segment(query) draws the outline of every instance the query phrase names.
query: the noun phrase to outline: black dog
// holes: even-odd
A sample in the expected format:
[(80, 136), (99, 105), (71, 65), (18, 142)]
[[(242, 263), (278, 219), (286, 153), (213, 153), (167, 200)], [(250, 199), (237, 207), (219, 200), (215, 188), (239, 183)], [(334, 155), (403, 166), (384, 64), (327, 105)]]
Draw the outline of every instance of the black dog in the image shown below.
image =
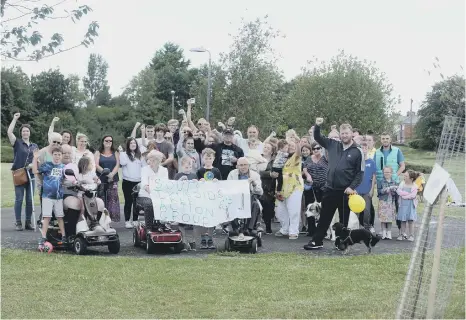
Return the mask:
[(352, 230), (348, 229), (341, 223), (337, 222), (331, 227), (335, 232), (336, 237), (335, 245), (338, 250), (344, 250), (346, 255), (349, 251), (350, 246), (355, 245), (353, 244), (364, 242), (364, 243), (368, 249), (368, 253), (371, 253), (371, 248), (375, 246), (381, 239), (378, 235), (374, 235), (366, 229), (362, 229)]

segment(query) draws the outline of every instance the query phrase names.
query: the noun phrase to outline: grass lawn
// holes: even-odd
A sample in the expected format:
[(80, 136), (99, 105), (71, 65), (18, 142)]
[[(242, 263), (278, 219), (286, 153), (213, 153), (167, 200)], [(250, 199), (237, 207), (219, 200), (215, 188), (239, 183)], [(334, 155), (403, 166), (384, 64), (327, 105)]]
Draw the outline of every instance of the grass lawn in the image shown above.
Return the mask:
[[(332, 258), (314, 258), (308, 255), (291, 254), (236, 255), (230, 256), (212, 255), (204, 259), (180, 258), (125, 258), (81, 257), (65, 254), (48, 255), (18, 250), (2, 249), (2, 318), (213, 318), (393, 318), (404, 281), (409, 261), (409, 255), (380, 255)], [(451, 301), (445, 317), (464, 318), (464, 253), (463, 249), (457, 280), (452, 289)]]

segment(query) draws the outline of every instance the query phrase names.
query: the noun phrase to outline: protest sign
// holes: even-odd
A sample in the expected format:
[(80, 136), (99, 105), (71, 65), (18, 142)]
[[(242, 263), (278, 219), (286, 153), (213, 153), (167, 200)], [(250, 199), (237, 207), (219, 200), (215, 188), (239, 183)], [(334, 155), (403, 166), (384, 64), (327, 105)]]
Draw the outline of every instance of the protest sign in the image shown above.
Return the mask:
[(161, 179), (153, 177), (149, 181), (150, 194), (154, 209), (154, 218), (157, 220), (209, 227), (213, 227), (219, 224), (230, 221), (236, 218), (251, 218), (251, 205), (249, 184), (247, 180), (229, 181), (205, 181), (187, 180), (181, 181)]

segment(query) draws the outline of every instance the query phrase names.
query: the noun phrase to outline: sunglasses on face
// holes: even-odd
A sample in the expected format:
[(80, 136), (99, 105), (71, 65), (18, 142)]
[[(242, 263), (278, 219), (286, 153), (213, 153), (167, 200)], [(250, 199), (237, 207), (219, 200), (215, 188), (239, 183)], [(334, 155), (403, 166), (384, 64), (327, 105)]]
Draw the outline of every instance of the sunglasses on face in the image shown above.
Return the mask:
[(108, 143), (112, 143), (112, 140), (104, 140), (104, 142)]
[(321, 150), (321, 147), (316, 147), (314, 148), (312, 149), (314, 150)]
[(56, 144), (61, 145), (61, 142), (57, 141), (53, 141), (53, 144)]

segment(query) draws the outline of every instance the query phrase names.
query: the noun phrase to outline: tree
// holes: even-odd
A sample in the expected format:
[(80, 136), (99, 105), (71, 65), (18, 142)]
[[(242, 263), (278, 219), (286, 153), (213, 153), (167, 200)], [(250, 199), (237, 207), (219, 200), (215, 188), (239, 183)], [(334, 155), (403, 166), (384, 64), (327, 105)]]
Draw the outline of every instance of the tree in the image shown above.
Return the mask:
[(224, 119), (230, 116), (237, 116), (237, 126), (241, 129), (245, 129), (248, 125), (253, 124), (266, 131), (266, 135), (284, 121), (279, 118), (278, 107), (275, 102), (275, 93), (279, 91), (283, 83), (283, 76), (278, 70), (275, 64), (274, 52), (269, 42), (281, 35), (267, 24), (267, 15), (264, 20), (258, 19), (252, 22), (244, 22), (238, 31), (237, 35), (233, 37), (233, 42), (229, 53), (223, 55), (221, 61), (225, 67), (227, 87), (225, 97), (225, 104), (222, 108), (224, 113), (222, 117)]
[(442, 131), (445, 116), (452, 116), (461, 117), (464, 124), (465, 115), (464, 111), (465, 97), (465, 77), (456, 75), (437, 83), (433, 86), (431, 91), (426, 94), (426, 97), (418, 113), (419, 118), (415, 128), (415, 134), (420, 139), (413, 141), (412, 145), (419, 148), (429, 150), (435, 150), (438, 146)]
[(155, 98), (166, 102), (169, 107), (172, 101), (171, 90), (175, 91), (176, 102), (178, 106), (183, 106), (187, 100), (191, 97), (190, 92), (190, 87), (194, 80), (196, 72), (195, 69), (187, 70), (190, 64), (190, 60), (185, 60), (183, 50), (177, 45), (169, 42), (164, 44), (163, 48), (157, 51), (154, 56), (149, 65), (150, 69), (154, 71)]
[(14, 113), (21, 112), (21, 116), (18, 122), (22, 124), (31, 121), (37, 114), (34, 109), (33, 105), (32, 86), (29, 78), (18, 66), (13, 68), (2, 68), (1, 73), (1, 100), (2, 114), (1, 121), (2, 131), (1, 129), (2, 136), (6, 136), (6, 132), (9, 125), (12, 120)]
[[(88, 47), (98, 35), (99, 24), (94, 20), (89, 26), (82, 41), (70, 47), (63, 48), (64, 38), (62, 34), (58, 33), (53, 34), (46, 44), (43, 43), (43, 36), (38, 30), (40, 22), (55, 19), (71, 19), (74, 23), (93, 10), (85, 4), (69, 12), (64, 9), (64, 14), (60, 15), (55, 14), (56, 9), (65, 1), (56, 2), (51, 5), (45, 4), (38, 6), (37, 1), (21, 0), (12, 2), (5, 0), (1, 0), (2, 35), (1, 42), (2, 49), (1, 54), (2, 58), (7, 60), (28, 61), (35, 61), (61, 53), (82, 46)], [(10, 17), (5, 17), (6, 12), (12, 15)]]
[(395, 104), (399, 102), (399, 98), (394, 96), (392, 86), (387, 80), (384, 73), (377, 68), (374, 63), (360, 60), (341, 51), (338, 55), (334, 57), (328, 62), (324, 62), (312, 68), (305, 68), (302, 74), (295, 78), (295, 84), (289, 95), (285, 100), (284, 109), (290, 122), (302, 131), (307, 131), (313, 123), (315, 117), (321, 117), (325, 118), (324, 126), (330, 129), (330, 125), (335, 124), (349, 123), (353, 126), (365, 131), (372, 131), (377, 134), (383, 131), (393, 131), (395, 117), (392, 116)]
[(102, 105), (108, 105), (111, 98), (107, 79), (108, 64), (101, 55), (97, 54), (90, 54), (88, 65), (87, 77), (83, 77), (83, 82), (86, 94), (90, 100), (90, 102), (97, 106)]

